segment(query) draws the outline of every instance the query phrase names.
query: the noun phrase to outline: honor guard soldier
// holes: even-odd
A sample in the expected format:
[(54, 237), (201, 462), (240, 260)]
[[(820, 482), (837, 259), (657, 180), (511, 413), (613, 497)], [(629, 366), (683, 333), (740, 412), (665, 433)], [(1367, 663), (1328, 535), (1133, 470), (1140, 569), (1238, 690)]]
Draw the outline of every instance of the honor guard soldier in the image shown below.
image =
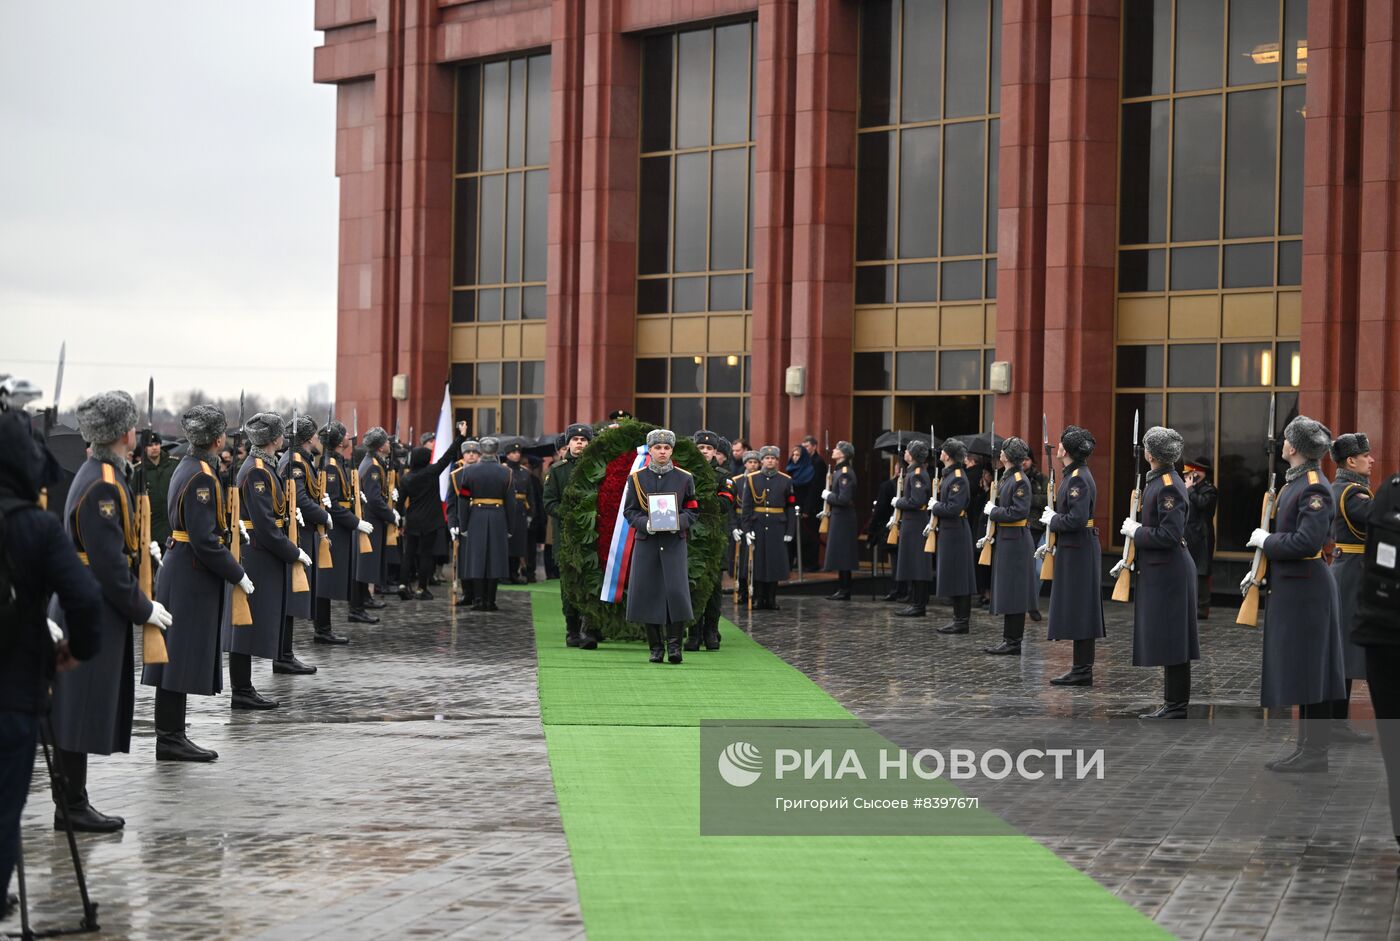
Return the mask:
[(1217, 489), (1210, 481), (1211, 466), (1206, 458), (1198, 457), (1183, 465), (1183, 477), (1187, 493), (1188, 513), (1185, 541), (1197, 573), (1197, 621), (1209, 618), (1211, 594), (1211, 572), (1215, 547), (1215, 516), (1219, 498)]
[(522, 450), (518, 441), (511, 441), (503, 455), (504, 463), (511, 475), (512, 498), (507, 507), (510, 558), (509, 567), (511, 581), (516, 584), (526, 584), (526, 559), (529, 553), (529, 547), (533, 508), (530, 498), (530, 473), (522, 464)]
[(371, 598), (370, 586), (385, 592), (389, 584), (388, 555), (386, 551), (386, 539), (389, 525), (398, 526), (400, 517), (391, 504), (392, 494), (387, 463), (391, 447), (388, 433), (381, 427), (375, 426), (363, 435), (365, 454), (359, 466), (358, 475), (361, 503), (359, 510), (362, 519), (372, 524), (375, 529), (369, 535), (369, 549), (361, 544), (357, 562), (357, 590), (351, 607), (368, 608), (383, 608), (385, 601)]
[(930, 453), (928, 443), (912, 439), (906, 446), (902, 458), (906, 465), (896, 495), (891, 498), (890, 504), (898, 515), (898, 550), (896, 554), (895, 580), (908, 589), (908, 605), (895, 614), (902, 617), (925, 617), (933, 572), (932, 559), (923, 550), (930, 522), (929, 506), (932, 501), (932, 482), (925, 465)]
[(316, 433), (325, 452), (326, 482), (323, 504), (329, 503), (328, 512), (333, 525), (327, 531), (332, 567), (318, 570), (315, 584), (314, 642), (337, 645), (349, 643), (347, 638), (334, 632), (331, 626), (331, 601), (350, 603), (348, 620), (354, 623), (376, 623), (378, 619), (353, 603), (352, 590), (356, 580), (359, 534), (372, 534), (374, 526), (359, 519), (354, 501), (355, 494), (351, 460), (351, 443), (345, 424), (332, 420)]
[(513, 501), (513, 485), (511, 471), (499, 462), (497, 439), (489, 437), (480, 440), (481, 460), (475, 464), (464, 467), (458, 478), (459, 496), (469, 500), (469, 526), (467, 531), (464, 575), (475, 584), (472, 610), (491, 612), (498, 610), (496, 600), (498, 582), (509, 576), (509, 524), (507, 514), (507, 501)]
[(1329, 452), (1331, 435), (1323, 424), (1300, 414), (1286, 426), (1280, 455), (1289, 466), (1283, 487), (1276, 497), (1273, 531), (1254, 529), (1246, 546), (1261, 549), (1269, 562), (1270, 595), (1265, 614), (1261, 692), (1262, 707), (1299, 707), (1299, 730), (1296, 750), (1288, 757), (1267, 763), (1268, 769), (1280, 772), (1326, 772), (1334, 701), (1345, 697), (1344, 650), (1336, 585), (1328, 573), (1321, 549), (1332, 536), (1334, 511), (1333, 491), (1317, 463)]
[(1140, 501), (1140, 521), (1126, 517), (1119, 532), (1136, 546), (1137, 571), (1133, 637), (1133, 666), (1164, 667), (1164, 705), (1140, 718), (1154, 720), (1185, 719), (1190, 697), (1190, 661), (1200, 659), (1197, 618), (1196, 567), (1184, 540), (1190, 506), (1188, 491), (1174, 467), (1182, 452), (1183, 437), (1173, 429), (1155, 425), (1144, 434), (1142, 444), (1151, 469), (1147, 474)]
[(464, 544), (464, 538), (467, 533), (470, 514), (470, 499), (462, 493), (461, 477), (464, 469), (478, 463), (481, 457), (481, 443), (475, 439), (467, 439), (460, 445), (461, 459), (450, 475), (450, 489), (447, 511), (450, 538), (457, 547), (455, 577), (460, 584), (460, 591), (454, 605), (461, 607), (473, 605), (475, 600), (474, 581), (466, 573), (467, 554)]
[[(937, 595), (951, 599), (953, 610), (953, 620), (937, 630), (943, 634), (969, 634), (972, 597), (977, 591), (976, 559), (972, 534), (967, 516), (975, 484), (966, 476), (967, 448), (962, 442), (950, 438), (943, 442), (940, 454), (943, 469), (936, 499), (930, 507), (938, 534), (936, 559)], [(901, 546), (900, 557), (904, 555), (905, 546)]]
[[(101, 586), (100, 645), (95, 656), (54, 677), (52, 712), (54, 732), (63, 772), (69, 816), (74, 830), (86, 832), (112, 832), (125, 826), (122, 817), (105, 815), (91, 806), (86, 790), (88, 755), (130, 751), (134, 696), (133, 624), (169, 628), (172, 618), (163, 605), (148, 598), (138, 584), (136, 570), (142, 553), (152, 552), (154, 545), (141, 544), (134, 499), (126, 484), (127, 455), (135, 443), (136, 405), (127, 392), (115, 391), (94, 396), (77, 405), (77, 427), (91, 454), (79, 469), (69, 489), (63, 519), (80, 559)], [(53, 619), (66, 628), (60, 604), (50, 605)], [(54, 829), (64, 829), (61, 814), (56, 811)]]
[[(1331, 487), (1336, 510), (1333, 534), (1335, 549), (1330, 570), (1337, 586), (1340, 618), (1344, 641), (1345, 696), (1334, 704), (1333, 718), (1340, 721), (1348, 718), (1353, 681), (1366, 678), (1365, 650), (1350, 639), (1355, 623), (1364, 566), (1364, 555), (1369, 518), (1373, 504), (1370, 476), (1374, 463), (1368, 437), (1361, 432), (1340, 435), (1331, 445), (1332, 457), (1338, 468)], [(1370, 737), (1342, 721), (1334, 723), (1333, 740), (1337, 742), (1368, 741)]]
[(277, 413), (263, 412), (248, 418), (245, 427), (250, 447), (237, 479), (241, 514), (237, 524), (247, 538), (241, 560), (247, 574), (262, 589), (247, 599), (253, 622), (249, 625), (234, 624), (224, 635), (223, 648), (228, 654), (232, 709), (274, 709), (280, 704), (258, 693), (252, 683), (252, 656), (275, 661), (281, 652), (283, 630), (291, 587), (291, 565), (309, 566), (312, 558), (289, 539), (286, 530), (294, 510), (286, 498), (286, 492), (275, 472), (275, 453), (284, 441), (284, 423)]
[[(682, 662), (682, 636), (686, 622), (694, 618), (688, 573), (687, 532), (700, 513), (693, 476), (671, 462), (676, 437), (670, 430), (653, 429), (646, 438), (650, 462), (632, 473), (625, 490), (622, 511), (636, 538), (631, 559), (627, 605), (627, 620), (644, 624), (652, 663), (661, 663), (664, 658), (674, 665)], [(665, 494), (675, 500), (670, 522), (675, 528), (659, 528), (655, 525), (666, 514), (661, 507), (652, 507), (655, 496)]]
[(736, 604), (744, 605), (750, 598), (751, 540), (746, 539), (746, 534), (743, 513), (743, 492), (746, 487), (748, 477), (761, 469), (761, 460), (757, 451), (749, 450), (743, 452), (741, 461), (742, 473), (734, 478), (738, 508), (738, 518), (731, 532), (731, 539), (734, 545), (734, 576), (736, 580)]
[[(702, 456), (706, 459), (714, 475), (717, 495), (725, 518), (724, 530), (731, 533), (736, 528), (738, 519), (734, 484), (725, 459), (728, 449), (727, 442), (715, 432), (703, 430), (696, 432), (693, 439)], [(722, 578), (721, 574), (702, 614), (692, 622), (684, 647), (687, 651), (698, 651), (702, 645), (708, 650), (718, 650), (720, 645), (719, 621), (721, 616)]]
[[(593, 430), (587, 423), (574, 423), (567, 427), (564, 434), (565, 443), (563, 457), (553, 463), (546, 475), (543, 484), (542, 503), (544, 512), (553, 519), (556, 533), (560, 532), (562, 527), (559, 518), (564, 492), (568, 485), (577, 462), (593, 437)], [(585, 633), (581, 613), (570, 599), (570, 592), (576, 589), (573, 572), (561, 570), (561, 598), (566, 628), (566, 646), (592, 650), (597, 648), (599, 637), (592, 631)]]
[[(1003, 477), (994, 501), (986, 501), (982, 512), (993, 524), (990, 594), (990, 614), (1003, 616), (1003, 638), (999, 644), (983, 649), (986, 654), (1020, 656), (1027, 613), (1036, 609), (1039, 589), (1038, 568), (1034, 563), (1035, 541), (1028, 527), (1034, 496), (1034, 484), (1022, 467), (1031, 452), (1026, 440), (1012, 436), (1003, 440), (999, 457)], [(1036, 569), (1036, 578), (1029, 573)]]
[[(325, 503), (329, 502), (322, 491), (318, 473), (316, 457), (321, 447), (313, 420), (304, 415), (295, 417), (295, 423), (287, 432), (287, 446), (278, 462), (278, 477), (285, 484), (291, 482), (295, 500), (291, 511), (296, 517), (296, 545), (310, 559), (317, 559), (318, 531), (329, 523), (330, 517)], [(317, 667), (303, 663), (294, 653), (293, 632), (295, 619), (313, 620), (316, 590), (321, 570), (314, 564), (308, 563), (304, 568), (309, 591), (289, 591), (278, 656), (273, 664), (273, 673), (303, 675), (317, 673)]]
[(829, 486), (822, 492), (827, 523), (826, 553), (822, 571), (837, 572), (839, 581), (838, 591), (829, 596), (828, 600), (849, 601), (851, 597), (852, 571), (859, 566), (859, 531), (855, 507), (857, 476), (851, 465), (855, 449), (849, 441), (839, 441), (829, 455), (832, 461)]
[[(867, 540), (872, 546), (872, 566), (880, 560), (880, 546), (884, 545), (884, 553), (890, 567), (891, 581), (889, 590), (880, 600), (887, 602), (907, 601), (910, 587), (894, 577), (897, 567), (898, 555), (897, 534), (894, 542), (889, 542), (889, 532), (894, 511), (893, 500), (897, 492), (899, 481), (903, 479), (903, 454), (902, 449), (894, 456), (900, 466), (878, 484), (867, 527)], [(879, 572), (872, 568), (873, 574), (878, 577)]]
[[(157, 600), (167, 608), (172, 620), (166, 636), (168, 663), (143, 666), (142, 684), (155, 687), (156, 760), (213, 761), (218, 757), (215, 751), (197, 746), (185, 736), (187, 695), (215, 695), (222, 691), (221, 629), (227, 630), (232, 591), (254, 595), (255, 585), (231, 553), (226, 540), (239, 537), (237, 529), (231, 529), (225, 494), (216, 474), (217, 454), (225, 440), (226, 417), (213, 405), (194, 405), (180, 417), (189, 448), (172, 477), (167, 508), (172, 531), (156, 586)], [(268, 590), (280, 592), (280, 585), (268, 585)]]
[(790, 476), (778, 469), (781, 453), (777, 446), (769, 445), (760, 449), (761, 470), (746, 476), (741, 495), (741, 516), (744, 525), (746, 542), (752, 549), (750, 571), (754, 601), (753, 608), (757, 610), (777, 610), (776, 591), (778, 582), (787, 578), (791, 570), (785, 544), (793, 541), (797, 531), (796, 500)]
[(1095, 640), (1105, 635), (1102, 601), (1102, 557), (1095, 517), (1096, 485), (1086, 462), (1097, 444), (1094, 436), (1085, 429), (1072, 425), (1064, 429), (1054, 458), (1064, 467), (1053, 507), (1047, 507), (1041, 516), (1047, 531), (1056, 534), (1055, 565), (1048, 619), (1048, 640), (1073, 640), (1072, 669), (1050, 681), (1053, 686), (1092, 686)]

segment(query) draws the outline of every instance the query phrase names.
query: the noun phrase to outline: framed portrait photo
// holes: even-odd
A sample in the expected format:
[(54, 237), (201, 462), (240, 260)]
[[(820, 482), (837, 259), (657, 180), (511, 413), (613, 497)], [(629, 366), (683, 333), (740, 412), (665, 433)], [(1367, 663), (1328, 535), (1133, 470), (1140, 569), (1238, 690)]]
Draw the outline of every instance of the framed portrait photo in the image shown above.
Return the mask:
[(650, 528), (653, 533), (666, 532), (677, 532), (679, 528), (678, 497), (675, 493), (659, 493), (650, 495), (649, 502), (649, 516)]

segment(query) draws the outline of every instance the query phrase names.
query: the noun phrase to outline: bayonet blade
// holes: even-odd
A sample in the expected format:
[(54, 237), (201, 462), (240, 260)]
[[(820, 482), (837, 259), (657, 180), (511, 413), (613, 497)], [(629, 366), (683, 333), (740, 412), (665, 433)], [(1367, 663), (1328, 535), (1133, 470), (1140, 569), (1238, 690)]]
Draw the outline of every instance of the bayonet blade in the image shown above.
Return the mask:
[(1044, 413), (1042, 415), (1042, 431), (1043, 445), (1048, 455), (1050, 447), (1050, 441), (1048, 427), (1048, 415)]
[(357, 407), (352, 407), (352, 420), (353, 426), (352, 435), (352, 439), (358, 439), (358, 411)]
[(241, 389), (240, 391), (238, 432), (241, 436), (243, 432), (245, 417), (245, 399), (246, 391)]
[(53, 398), (53, 404), (55, 415), (57, 414), (59, 408), (66, 360), (66, 340), (61, 343), (57, 367)]
[(148, 400), (147, 423), (147, 428), (153, 431), (153, 413), (154, 391), (154, 381), (153, 376), (148, 379)]

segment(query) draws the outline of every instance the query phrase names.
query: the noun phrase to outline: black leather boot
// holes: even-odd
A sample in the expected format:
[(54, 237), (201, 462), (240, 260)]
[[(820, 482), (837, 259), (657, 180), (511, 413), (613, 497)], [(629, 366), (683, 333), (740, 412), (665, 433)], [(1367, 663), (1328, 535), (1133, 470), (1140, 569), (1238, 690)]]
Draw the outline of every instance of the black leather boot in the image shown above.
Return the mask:
[(703, 637), (705, 649), (711, 651), (720, 649), (721, 637), (718, 627), (719, 625), (719, 619), (717, 615), (712, 618), (707, 620), (704, 627), (704, 633)]
[(702, 644), (704, 629), (704, 617), (703, 612), (689, 625), (683, 647), (685, 651), (695, 652), (699, 650)]
[(662, 630), (659, 625), (648, 624), (645, 628), (649, 651), (649, 663), (663, 663), (665, 652), (663, 641)]
[(369, 614), (363, 610), (352, 609), (349, 613), (347, 620), (353, 623), (372, 624), (379, 623), (379, 617)]
[(566, 647), (579, 647), (581, 644), (581, 620), (578, 615), (566, 615)]
[(490, 612), (495, 612), (499, 610), (496, 599), (499, 584), (498, 580), (489, 579), (486, 586), (487, 602), (486, 606), (484, 610)]
[(198, 746), (189, 740), (183, 732), (171, 733), (157, 731), (156, 761), (212, 762), (219, 757), (216, 751)]
[(371, 594), (367, 592), (365, 597), (364, 604), (365, 608), (373, 610), (381, 609), (387, 606), (387, 603)]
[(602, 638), (600, 633), (584, 625), (580, 638), (579, 648), (583, 650), (596, 650)]
[(316, 630), (313, 636), (313, 642), (317, 643), (335, 645), (344, 645), (349, 643), (348, 638), (342, 635), (337, 634), (329, 628), (325, 628)]
[(908, 596), (908, 589), (904, 582), (894, 582), (886, 595), (882, 596), (882, 601), (889, 602), (896, 602), (906, 600)]
[(307, 675), (315, 674), (319, 670), (316, 666), (305, 664), (294, 655), (289, 655), (284, 659), (279, 659), (273, 662), (273, 670), (274, 674)]
[(1093, 685), (1092, 664), (1087, 665), (1075, 665), (1067, 672), (1050, 680), (1051, 685), (1061, 686), (1086, 687)]
[(1021, 642), (1006, 638), (1003, 638), (1000, 643), (992, 647), (988, 647), (984, 648), (984, 653), (991, 655), (1001, 655), (1018, 656), (1022, 653), (1021, 646)]
[(1286, 758), (1268, 762), (1265, 768), (1278, 773), (1324, 773), (1328, 771), (1328, 749), (1304, 743), (1295, 752)]
[(1188, 713), (1188, 702), (1166, 702), (1152, 712), (1139, 715), (1141, 720), (1162, 720), (1185, 719)]
[(952, 597), (953, 620), (937, 630), (940, 634), (955, 635), (969, 634), (970, 630), (971, 596), (966, 595)]
[[(99, 833), (110, 833), (123, 829), (125, 822), (123, 818), (104, 814), (92, 807), (84, 794), (80, 802), (69, 802), (68, 816), (74, 830), (78, 832)], [(54, 828), (57, 832), (66, 830), (61, 812), (56, 809), (54, 819)]]
[(682, 639), (685, 628), (683, 624), (669, 623), (666, 628), (667, 634), (666, 649), (668, 662), (672, 664), (679, 664), (683, 661), (682, 648)]
[(266, 710), (278, 708), (281, 703), (263, 696), (255, 688), (249, 687), (242, 689), (233, 689), (231, 697), (231, 709), (236, 710)]

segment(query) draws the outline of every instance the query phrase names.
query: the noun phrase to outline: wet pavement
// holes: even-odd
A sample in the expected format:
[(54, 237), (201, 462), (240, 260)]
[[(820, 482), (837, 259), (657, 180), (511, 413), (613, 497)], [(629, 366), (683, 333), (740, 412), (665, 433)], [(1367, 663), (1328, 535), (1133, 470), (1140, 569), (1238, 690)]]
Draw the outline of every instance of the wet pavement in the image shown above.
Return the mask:
[[(254, 665), (259, 689), (285, 703), (269, 713), (229, 713), (226, 698), (191, 699), (191, 738), (222, 754), (212, 766), (154, 763), (149, 690), (139, 687), (134, 754), (92, 761), (90, 789), (96, 807), (128, 818), (124, 834), (80, 838), (106, 938), (156, 938), (581, 937), (583, 929), (538, 715), (528, 594), (502, 592), (500, 615), (453, 618), (445, 600), (391, 604), (381, 625), (354, 627), (347, 649), (298, 644), (304, 658), (324, 667), (316, 677), (269, 676), (265, 663)], [(1069, 645), (1045, 642), (1043, 624), (1030, 623), (1022, 658), (992, 658), (980, 651), (1000, 637), (1000, 620), (975, 612), (971, 636), (936, 635), (948, 609), (934, 605), (922, 621), (892, 617), (895, 607), (863, 597), (846, 604), (780, 594), (781, 611), (750, 613), (725, 603), (725, 614), (888, 737), (909, 745), (1074, 739), (1108, 749), (1110, 775), (1096, 784), (973, 782), (963, 789), (1181, 938), (1386, 938), (1398, 931), (1395, 846), (1375, 744), (1334, 746), (1330, 774), (1283, 777), (1262, 771), (1262, 762), (1289, 750), (1293, 724), (1257, 708), (1260, 636), (1220, 610), (1202, 628), (1203, 660), (1195, 667), (1193, 719), (1165, 731), (1144, 728), (1133, 716), (1160, 701), (1160, 672), (1130, 666), (1131, 607), (1108, 603), (1109, 637), (1100, 643), (1094, 689), (1056, 689), (1046, 681), (1068, 667)], [(48, 926), (77, 920), (65, 843), (49, 829), (51, 805), (38, 775), (25, 819), (36, 920)], [(1361, 686), (1355, 712), (1369, 715)]]

